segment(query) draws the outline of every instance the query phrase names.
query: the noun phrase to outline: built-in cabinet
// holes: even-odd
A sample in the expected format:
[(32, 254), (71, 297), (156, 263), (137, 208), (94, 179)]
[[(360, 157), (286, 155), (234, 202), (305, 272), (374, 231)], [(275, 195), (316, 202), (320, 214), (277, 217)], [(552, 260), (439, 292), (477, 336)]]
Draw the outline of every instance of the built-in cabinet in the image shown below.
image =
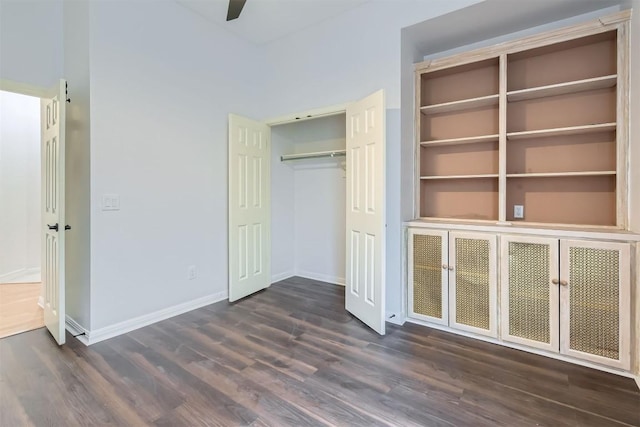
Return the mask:
[(407, 223), (408, 320), (596, 367), (630, 371), (632, 359), (632, 319), (640, 315), (632, 313), (631, 299), (636, 297), (632, 259), (638, 235), (629, 232), (628, 83), (628, 21), (631, 14), (627, 11), (576, 26), (486, 48), (416, 64), (416, 163), (415, 220)]
[(501, 237), (501, 336), (503, 340), (625, 369), (629, 367), (630, 319), (630, 244), (595, 241), (589, 241), (506, 235)]
[(493, 337), (497, 337), (497, 241), (495, 235), (480, 233), (409, 229), (410, 252), (412, 256), (410, 268), (413, 285), (410, 289), (410, 313), (417, 318), (440, 324), (447, 325), (463, 330)]

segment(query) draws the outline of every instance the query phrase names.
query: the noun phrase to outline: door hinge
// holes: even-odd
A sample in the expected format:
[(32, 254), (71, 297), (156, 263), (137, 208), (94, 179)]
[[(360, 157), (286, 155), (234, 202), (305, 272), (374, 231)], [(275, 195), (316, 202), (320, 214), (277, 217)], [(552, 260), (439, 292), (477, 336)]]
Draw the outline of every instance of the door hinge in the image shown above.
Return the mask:
[(68, 96), (68, 82), (65, 82), (65, 95), (66, 101), (67, 103), (71, 103), (71, 99)]

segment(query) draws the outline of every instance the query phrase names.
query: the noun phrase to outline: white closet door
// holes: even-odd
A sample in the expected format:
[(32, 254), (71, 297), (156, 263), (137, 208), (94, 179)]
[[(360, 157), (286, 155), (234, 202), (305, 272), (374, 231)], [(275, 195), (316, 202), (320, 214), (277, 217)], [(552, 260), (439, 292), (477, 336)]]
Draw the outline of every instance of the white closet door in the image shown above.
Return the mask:
[(381, 90), (360, 101), (350, 104), (347, 108), (346, 125), (347, 129), (346, 152), (347, 173), (346, 240), (346, 292), (345, 299), (346, 309), (370, 327), (380, 334), (385, 334), (385, 144), (385, 114), (384, 91)]
[(65, 344), (65, 216), (65, 125), (66, 83), (63, 79), (52, 90), (51, 98), (43, 98), (41, 102), (41, 130), (42, 188), (42, 270), (44, 313), (44, 321), (45, 325), (59, 345)]
[(236, 301), (269, 286), (271, 282), (271, 264), (270, 253), (271, 243), (270, 182), (270, 128), (265, 124), (235, 115), (229, 115), (229, 219), (228, 223), (229, 271), (229, 301)]

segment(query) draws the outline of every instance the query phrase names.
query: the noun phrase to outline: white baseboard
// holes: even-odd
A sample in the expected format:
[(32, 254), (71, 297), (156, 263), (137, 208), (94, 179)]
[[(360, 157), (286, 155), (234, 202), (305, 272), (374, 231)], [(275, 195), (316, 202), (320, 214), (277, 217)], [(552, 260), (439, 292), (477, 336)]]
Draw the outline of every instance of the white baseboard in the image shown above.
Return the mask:
[(297, 270), (294, 275), (297, 276), (313, 280), (316, 280), (339, 285), (345, 286), (346, 281), (344, 277), (340, 277), (328, 275), (301, 270)]
[(406, 319), (404, 313), (400, 312), (387, 312), (386, 315), (386, 322), (387, 322), (401, 326), (405, 323)]
[(141, 316), (94, 330), (86, 331), (87, 345), (90, 345), (149, 325), (217, 302), (228, 299), (228, 292), (227, 290), (214, 294), (183, 303)]
[(65, 327), (67, 331), (68, 331), (77, 339), (82, 343), (89, 346), (88, 337), (89, 334), (87, 329), (82, 326), (76, 321), (71, 317), (67, 315), (65, 318)]
[(44, 300), (42, 295), (40, 295), (38, 299), (38, 306), (43, 309), (44, 309)]
[(640, 375), (636, 375), (635, 378), (636, 383), (639, 389), (640, 389)]
[(273, 275), (272, 274), (271, 283), (275, 283), (289, 278), (295, 276), (295, 275), (294, 271), (285, 271), (287, 272), (280, 273)]
[(36, 274), (40, 274), (41, 270), (40, 268), (24, 268), (26, 269), (21, 269), (0, 275), (0, 283), (10, 283), (18, 281), (21, 277)]

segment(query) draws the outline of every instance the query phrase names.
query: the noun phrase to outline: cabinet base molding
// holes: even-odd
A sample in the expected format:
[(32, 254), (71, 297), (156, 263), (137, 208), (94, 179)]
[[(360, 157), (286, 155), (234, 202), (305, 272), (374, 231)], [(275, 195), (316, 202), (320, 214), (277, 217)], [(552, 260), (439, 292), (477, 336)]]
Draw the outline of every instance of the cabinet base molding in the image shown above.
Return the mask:
[(640, 389), (640, 377), (635, 375), (630, 372), (613, 368), (566, 356), (558, 353), (554, 353), (504, 341), (494, 338), (465, 331), (455, 329), (447, 326), (435, 324), (412, 318), (407, 316), (406, 322), (415, 324), (442, 331), (483, 341), (490, 343), (547, 357), (583, 366), (605, 372), (625, 377), (635, 379)]

